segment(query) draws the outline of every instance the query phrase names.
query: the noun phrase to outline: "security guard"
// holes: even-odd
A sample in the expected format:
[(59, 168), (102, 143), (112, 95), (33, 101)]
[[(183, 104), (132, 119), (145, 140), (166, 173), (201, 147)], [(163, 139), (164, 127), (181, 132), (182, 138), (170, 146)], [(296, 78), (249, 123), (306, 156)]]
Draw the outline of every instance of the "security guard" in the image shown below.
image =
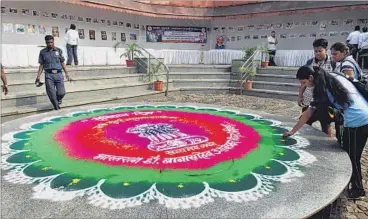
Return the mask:
[(64, 69), (66, 80), (70, 81), (71, 79), (68, 74), (65, 63), (64, 62), (65, 60), (62, 54), (62, 50), (59, 48), (54, 46), (54, 38), (50, 35), (46, 35), (45, 39), (47, 47), (41, 50), (39, 56), (39, 64), (40, 64), (36, 81), (36, 85), (40, 84), (40, 76), (43, 70), (45, 71), (45, 77), (46, 91), (49, 98), (55, 110), (59, 110), (62, 102), (62, 99), (65, 95), (64, 78), (62, 72)]

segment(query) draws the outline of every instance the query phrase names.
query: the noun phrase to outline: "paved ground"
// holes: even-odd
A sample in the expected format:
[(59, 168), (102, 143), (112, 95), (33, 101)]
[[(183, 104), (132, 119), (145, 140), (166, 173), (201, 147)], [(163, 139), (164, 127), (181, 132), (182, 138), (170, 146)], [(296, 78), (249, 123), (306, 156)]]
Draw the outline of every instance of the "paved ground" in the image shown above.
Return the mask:
[[(296, 119), (300, 116), (300, 107), (296, 103), (291, 101), (277, 100), (266, 98), (248, 96), (228, 95), (205, 95), (191, 94), (189, 95), (179, 95), (167, 97), (162, 97), (151, 99), (146, 99), (146, 101), (155, 101), (190, 102), (197, 103), (214, 104), (224, 106), (233, 106), (256, 110), (279, 115), (292, 117)], [(340, 209), (337, 213), (336, 218), (368, 218), (368, 197), (366, 197), (362, 200), (356, 201), (350, 201), (342, 194), (340, 197), (340, 201), (337, 208)], [(362, 171), (364, 179), (365, 190), (368, 191), (368, 146), (366, 145), (362, 158)]]

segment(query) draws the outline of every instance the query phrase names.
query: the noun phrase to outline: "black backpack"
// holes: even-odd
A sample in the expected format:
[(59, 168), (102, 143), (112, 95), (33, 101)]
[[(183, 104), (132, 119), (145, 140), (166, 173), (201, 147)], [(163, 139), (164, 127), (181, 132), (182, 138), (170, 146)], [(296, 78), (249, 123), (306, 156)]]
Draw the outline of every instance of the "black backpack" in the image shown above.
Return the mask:
[[(332, 70), (335, 70), (336, 66), (336, 62), (332, 60), (331, 59), (331, 64)], [(306, 65), (311, 66), (314, 60), (314, 58), (312, 58), (307, 61)]]
[[(349, 60), (344, 60), (341, 62), (341, 66), (344, 61), (350, 62), (355, 68), (358, 72), (358, 81), (348, 79), (354, 84), (354, 85), (356, 88), (364, 98), (368, 101), (368, 75), (364, 74), (364, 73), (360, 67), (356, 65), (357, 64)], [(339, 73), (335, 72), (334, 73), (341, 75), (345, 77), (346, 76), (342, 73), (338, 72)]]

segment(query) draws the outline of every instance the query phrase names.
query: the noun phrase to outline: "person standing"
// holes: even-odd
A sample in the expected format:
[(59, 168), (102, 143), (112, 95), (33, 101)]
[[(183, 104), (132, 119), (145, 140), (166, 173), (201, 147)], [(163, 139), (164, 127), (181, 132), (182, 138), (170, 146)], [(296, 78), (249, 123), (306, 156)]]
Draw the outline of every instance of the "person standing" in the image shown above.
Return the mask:
[(360, 32), (360, 27), (358, 24), (356, 27), (355, 25), (355, 30), (349, 34), (349, 35), (346, 41), (348, 45), (349, 44), (350, 44), (352, 48), (351, 50), (351, 54), (353, 57), (355, 61), (357, 56), (359, 40)]
[[(358, 49), (359, 47), (358, 59), (358, 63), (359, 65), (362, 69), (367, 68), (368, 62), (368, 57), (359, 57), (368, 53), (368, 29), (367, 27), (363, 27), (362, 30), (362, 32), (359, 37), (359, 42)], [(363, 62), (364, 64), (366, 66), (363, 66)], [(364, 63), (363, 61), (364, 58)]]
[(67, 65), (71, 65), (74, 56), (74, 64), (77, 65), (78, 65), (77, 47), (78, 47), (79, 41), (79, 34), (77, 30), (76, 32), (76, 25), (72, 24), (71, 23), (70, 28), (67, 32), (64, 38), (67, 44), (66, 45), (68, 58), (67, 61)]
[(8, 84), (5, 72), (2, 65), (1, 66), (1, 79), (3, 83), (3, 86), (2, 86), (4, 94), (7, 95), (8, 93)]
[(268, 37), (268, 45), (269, 61), (269, 65), (272, 66), (276, 66), (275, 61), (274, 63), (274, 58), (276, 54), (276, 46), (278, 43), (278, 41), (276, 37), (275, 31), (272, 31), (271, 34), (272, 35)]
[(62, 72), (64, 69), (66, 79), (71, 82), (71, 79), (68, 74), (65, 63), (64, 62), (65, 60), (63, 56), (62, 51), (60, 48), (54, 46), (54, 37), (50, 35), (45, 36), (45, 40), (47, 47), (41, 50), (39, 56), (39, 64), (40, 64), (37, 77), (35, 83), (38, 84), (40, 83), (40, 77), (44, 69), (45, 72), (45, 79), (46, 91), (49, 98), (55, 110), (59, 110), (62, 103), (62, 100), (65, 95), (64, 78)]

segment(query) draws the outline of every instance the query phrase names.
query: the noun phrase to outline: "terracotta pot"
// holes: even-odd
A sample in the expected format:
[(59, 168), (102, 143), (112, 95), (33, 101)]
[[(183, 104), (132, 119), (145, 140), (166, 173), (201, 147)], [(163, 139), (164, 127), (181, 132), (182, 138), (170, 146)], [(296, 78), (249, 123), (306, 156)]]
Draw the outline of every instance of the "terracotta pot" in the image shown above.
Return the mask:
[(163, 91), (163, 81), (154, 81), (154, 90), (157, 91)]
[(262, 61), (261, 64), (262, 69), (263, 68), (267, 68), (269, 64), (269, 61)]
[(252, 82), (254, 81), (250, 81), (248, 80), (244, 83), (243, 87), (244, 85), (244, 89), (248, 90), (252, 89)]
[(126, 63), (127, 67), (134, 67), (134, 60), (126, 60)]

